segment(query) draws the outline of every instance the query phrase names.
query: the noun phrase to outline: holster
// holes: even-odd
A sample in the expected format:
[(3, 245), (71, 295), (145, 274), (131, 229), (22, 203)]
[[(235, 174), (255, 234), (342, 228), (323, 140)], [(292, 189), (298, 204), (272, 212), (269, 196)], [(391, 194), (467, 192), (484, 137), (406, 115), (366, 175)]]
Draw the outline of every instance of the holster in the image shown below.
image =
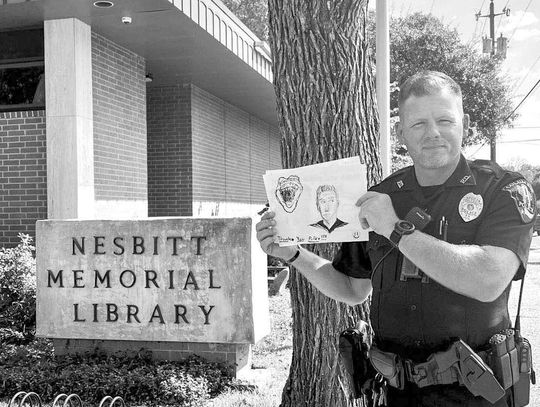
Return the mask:
[(339, 339), (339, 349), (340, 359), (344, 368), (350, 375), (354, 384), (353, 395), (355, 399), (362, 397), (369, 386), (365, 386), (366, 382), (374, 378), (376, 373), (373, 368), (369, 360), (370, 336), (369, 325), (362, 320), (358, 328), (348, 328), (341, 333)]

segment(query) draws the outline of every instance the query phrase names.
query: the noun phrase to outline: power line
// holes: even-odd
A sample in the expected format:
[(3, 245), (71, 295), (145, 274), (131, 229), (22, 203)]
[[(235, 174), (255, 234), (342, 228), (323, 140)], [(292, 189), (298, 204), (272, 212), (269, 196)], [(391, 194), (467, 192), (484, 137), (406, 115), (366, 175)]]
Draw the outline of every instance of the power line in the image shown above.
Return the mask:
[[(502, 19), (503, 16), (501, 15), (499, 19), (499, 21), (497, 27), (495, 31), (498, 31), (501, 23)], [(504, 10), (506, 9), (510, 1), (511, 0), (508, 0), (506, 3), (506, 4), (503, 9)]]
[[(476, 36), (477, 29), (479, 20), (477, 17), (475, 27), (473, 35), (473, 41)], [(486, 0), (483, 0), (479, 10), (477, 14), (480, 15), (482, 11), (485, 1)]]
[(540, 78), (531, 89), (525, 96), (521, 101), (513, 110), (503, 121), (503, 123), (509, 119), (521, 105), (528, 97), (534, 90), (538, 85), (540, 82)]
[(508, 43), (510, 43), (516, 31), (519, 27), (520, 24), (524, 17), (524, 16), (532, 2), (532, 0), (529, 0), (529, 2), (526, 7), (522, 15), (513, 32), (508, 41)]
[(487, 138), (473, 154), (469, 155), (469, 158), (471, 158), (475, 156), (490, 140), (488, 139)]
[(514, 140), (500, 140), (497, 142), (501, 144), (508, 143), (528, 143), (539, 142), (540, 140), (540, 138), (535, 138), (537, 139), (532, 139)]
[(430, 14), (431, 14), (434, 6), (435, 0), (433, 0), (431, 6), (429, 13)]
[(534, 67), (540, 60), (540, 55), (539, 55), (533, 64), (532, 64), (527, 73), (522, 79), (519, 84), (515, 87), (515, 91), (517, 92), (518, 90), (524, 82)]

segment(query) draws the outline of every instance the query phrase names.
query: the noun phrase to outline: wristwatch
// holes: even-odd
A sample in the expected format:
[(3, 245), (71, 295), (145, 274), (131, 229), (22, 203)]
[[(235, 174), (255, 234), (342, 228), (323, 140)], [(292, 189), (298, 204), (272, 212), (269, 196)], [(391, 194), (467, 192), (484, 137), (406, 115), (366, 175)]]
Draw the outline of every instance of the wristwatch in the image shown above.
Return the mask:
[(411, 234), (415, 231), (416, 227), (413, 223), (407, 220), (399, 220), (395, 225), (393, 230), (389, 238), (392, 244), (396, 247), (398, 247), (400, 241), (403, 236)]

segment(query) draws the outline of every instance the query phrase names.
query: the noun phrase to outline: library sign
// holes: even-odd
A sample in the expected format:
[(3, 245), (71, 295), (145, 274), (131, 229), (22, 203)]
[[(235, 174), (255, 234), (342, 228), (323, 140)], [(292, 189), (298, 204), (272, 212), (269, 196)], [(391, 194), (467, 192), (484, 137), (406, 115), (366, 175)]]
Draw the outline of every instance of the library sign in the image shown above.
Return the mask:
[(192, 342), (254, 343), (269, 331), (265, 256), (257, 246), (252, 251), (254, 240), (251, 218), (159, 218), (140, 220), (49, 220), (37, 222), (37, 334), (42, 337), (57, 338)]

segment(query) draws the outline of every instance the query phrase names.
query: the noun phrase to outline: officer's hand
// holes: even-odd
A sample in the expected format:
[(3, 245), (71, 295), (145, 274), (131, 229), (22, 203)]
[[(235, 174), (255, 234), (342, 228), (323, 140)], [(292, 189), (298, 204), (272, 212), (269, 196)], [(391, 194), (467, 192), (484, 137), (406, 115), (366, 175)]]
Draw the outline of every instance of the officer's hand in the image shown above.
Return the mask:
[(274, 219), (275, 213), (271, 211), (267, 211), (262, 217), (260, 221), (256, 224), (257, 238), (263, 251), (272, 256), (287, 260), (293, 257), (297, 250), (297, 246), (281, 247), (276, 243), (274, 243), (276, 232), (274, 227), (276, 223)]
[(388, 238), (394, 229), (394, 225), (399, 219), (396, 214), (389, 195), (371, 191), (367, 191), (357, 202), (356, 205), (360, 207), (359, 217), (361, 225), (365, 229), (371, 227), (374, 232)]

